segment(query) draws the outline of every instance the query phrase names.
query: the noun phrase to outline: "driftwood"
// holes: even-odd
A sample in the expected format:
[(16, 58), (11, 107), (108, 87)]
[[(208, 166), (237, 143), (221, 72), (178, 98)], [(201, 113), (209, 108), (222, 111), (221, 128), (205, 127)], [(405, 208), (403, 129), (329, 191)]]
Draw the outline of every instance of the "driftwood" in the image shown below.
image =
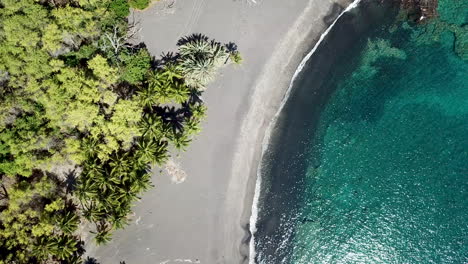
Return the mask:
[(102, 50), (112, 49), (115, 54), (117, 54), (121, 48), (126, 47), (133, 47), (132, 40), (136, 39), (142, 28), (139, 25), (139, 23), (134, 20), (129, 23), (127, 28), (123, 29), (115, 25), (112, 32), (108, 32), (104, 34), (106, 40), (101, 46)]

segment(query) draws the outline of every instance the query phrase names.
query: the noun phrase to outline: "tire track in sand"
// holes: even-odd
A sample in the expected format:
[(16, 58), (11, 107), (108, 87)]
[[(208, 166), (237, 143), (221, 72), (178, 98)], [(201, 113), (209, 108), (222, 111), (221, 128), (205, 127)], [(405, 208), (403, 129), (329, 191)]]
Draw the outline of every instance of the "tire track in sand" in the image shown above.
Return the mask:
[(201, 14), (203, 10), (206, 5), (206, 0), (193, 0), (194, 3), (191, 10), (189, 19), (187, 21), (183, 29), (179, 34), (178, 39), (191, 33), (193, 27), (199, 20)]

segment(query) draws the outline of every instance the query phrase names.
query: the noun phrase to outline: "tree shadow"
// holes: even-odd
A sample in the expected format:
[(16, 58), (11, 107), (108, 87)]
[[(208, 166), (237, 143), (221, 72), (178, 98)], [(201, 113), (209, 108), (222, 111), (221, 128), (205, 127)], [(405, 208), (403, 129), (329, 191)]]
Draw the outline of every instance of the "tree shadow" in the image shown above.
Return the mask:
[(206, 42), (210, 39), (205, 35), (200, 33), (195, 33), (188, 36), (185, 36), (178, 40), (177, 42), (177, 46), (181, 46), (191, 42), (203, 41), (207, 41)]
[(76, 190), (77, 184), (77, 176), (75, 170), (68, 171), (65, 175), (66, 178), (64, 182), (65, 186), (66, 193), (71, 193)]
[(237, 43), (236, 45), (234, 42), (230, 42), (224, 45), (224, 46), (229, 53), (233, 53), (237, 51), (238, 49)]
[(164, 124), (166, 124), (173, 129), (174, 132), (182, 132), (184, 128), (183, 122), (184, 118), (187, 114), (187, 110), (183, 108), (178, 108), (166, 106), (160, 107), (162, 106), (157, 106), (153, 107), (152, 112), (156, 114), (158, 116), (160, 116)]
[(89, 256), (84, 260), (83, 264), (100, 264), (97, 260), (96, 258), (90, 257)]
[(183, 104), (183, 107), (188, 107), (188, 104), (195, 104), (199, 103), (202, 104), (203, 102), (202, 98), (201, 97), (202, 93), (203, 92), (197, 89), (190, 89), (190, 93), (189, 98), (187, 102)]
[(125, 99), (129, 99), (134, 95), (137, 90), (137, 87), (125, 81), (121, 82), (118, 85), (114, 86), (113, 91), (118, 94), (118, 96)]
[[(97, 260), (97, 259), (93, 257), (89, 257), (89, 256), (84, 260), (83, 264), (100, 264)], [(126, 262), (124, 261), (120, 261), (119, 264), (126, 264)]]
[(181, 56), (177, 53), (171, 52), (169, 52), (161, 54), (161, 58), (156, 60), (154, 57), (151, 63), (151, 67), (154, 69), (160, 69), (164, 67), (164, 65), (177, 62), (180, 57)]

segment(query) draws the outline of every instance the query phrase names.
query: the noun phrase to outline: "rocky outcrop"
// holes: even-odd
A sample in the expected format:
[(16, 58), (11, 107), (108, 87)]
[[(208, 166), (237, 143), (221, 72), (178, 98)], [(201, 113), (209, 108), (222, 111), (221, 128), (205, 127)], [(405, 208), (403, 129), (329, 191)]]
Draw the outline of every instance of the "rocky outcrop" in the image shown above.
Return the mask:
[(438, 0), (400, 0), (402, 8), (408, 11), (408, 17), (418, 23), (425, 22), (425, 20), (430, 19), (437, 16)]

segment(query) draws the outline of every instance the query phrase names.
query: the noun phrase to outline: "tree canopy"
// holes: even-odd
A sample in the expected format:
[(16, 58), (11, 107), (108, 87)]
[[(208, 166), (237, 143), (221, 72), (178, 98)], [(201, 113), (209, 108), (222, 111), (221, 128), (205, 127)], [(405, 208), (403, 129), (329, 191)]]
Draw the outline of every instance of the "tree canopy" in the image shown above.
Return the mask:
[(207, 112), (200, 95), (219, 68), (228, 63), (242, 61), (234, 43), (222, 44), (199, 34), (184, 38), (178, 42), (178, 51), (158, 59), (151, 57), (144, 44), (131, 44), (131, 38), (137, 30), (127, 22), (128, 8), (136, 1), (114, 0), (0, 0), (0, 263), (80, 263), (83, 252), (82, 233), (92, 223), (96, 243), (104, 243), (110, 241), (112, 230), (126, 226), (132, 204), (142, 192), (151, 188), (151, 167), (163, 165), (172, 152), (185, 150), (195, 134), (200, 131), (200, 123)]

